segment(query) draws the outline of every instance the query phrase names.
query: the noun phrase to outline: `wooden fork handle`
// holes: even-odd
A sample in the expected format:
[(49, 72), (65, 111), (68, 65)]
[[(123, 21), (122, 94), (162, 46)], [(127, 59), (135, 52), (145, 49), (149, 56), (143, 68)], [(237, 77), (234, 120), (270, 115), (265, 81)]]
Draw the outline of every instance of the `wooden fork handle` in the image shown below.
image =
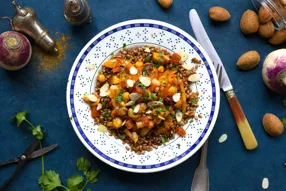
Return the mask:
[(233, 90), (228, 90), (230, 91), (226, 91), (225, 94), (227, 98), (234, 117), (240, 133), (246, 149), (251, 150), (255, 149), (258, 145), (257, 141), (250, 126), (246, 117), (236, 96)]

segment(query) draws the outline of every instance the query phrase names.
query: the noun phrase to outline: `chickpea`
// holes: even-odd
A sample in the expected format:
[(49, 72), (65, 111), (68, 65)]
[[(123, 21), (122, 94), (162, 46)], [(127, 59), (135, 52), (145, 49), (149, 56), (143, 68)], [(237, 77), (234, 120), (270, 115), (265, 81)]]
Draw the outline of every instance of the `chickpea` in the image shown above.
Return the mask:
[(113, 126), (118, 129), (118, 128), (122, 127), (122, 123), (123, 123), (121, 119), (119, 118), (114, 118), (113, 121)]
[(122, 96), (123, 96), (123, 100), (126, 102), (128, 102), (130, 98), (130, 96), (129, 92), (124, 92)]
[(101, 82), (105, 82), (106, 80), (106, 79), (105, 75), (101, 74), (100, 73), (97, 77), (97, 80)]

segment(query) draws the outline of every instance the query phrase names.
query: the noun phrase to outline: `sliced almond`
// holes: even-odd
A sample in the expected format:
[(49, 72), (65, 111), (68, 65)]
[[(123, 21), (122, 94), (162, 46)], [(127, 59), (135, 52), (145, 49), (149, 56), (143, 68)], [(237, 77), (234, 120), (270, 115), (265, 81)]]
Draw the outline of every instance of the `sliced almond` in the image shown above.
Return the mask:
[(138, 113), (140, 109), (140, 104), (137, 104), (134, 109), (134, 111), (133, 109), (134, 113)]
[(100, 132), (104, 133), (107, 132), (107, 127), (103, 125), (99, 124), (101, 125), (99, 125), (97, 130)]
[(149, 48), (147, 46), (147, 49), (146, 47), (144, 51), (150, 53), (151, 52)]
[(96, 102), (98, 98), (93, 94), (89, 94), (91, 95), (87, 95), (88, 100), (92, 102)]
[(124, 120), (122, 124), (122, 126), (124, 126), (126, 122), (126, 120)]
[(144, 113), (146, 114), (151, 114), (152, 112), (153, 111), (149, 110)]
[(225, 134), (221, 135), (218, 141), (220, 142), (218, 143), (222, 143), (226, 141), (228, 136), (226, 135), (228, 134)]
[(182, 122), (181, 121), (183, 117), (183, 113), (181, 111), (177, 111), (175, 117), (176, 115), (176, 119), (178, 122)]
[(159, 119), (164, 120), (165, 120), (165, 118), (161, 116), (158, 116)]
[(148, 77), (144, 77), (142, 75), (139, 79), (139, 80), (143, 85), (147, 87), (151, 85), (151, 79)]
[(192, 74), (192, 75), (188, 77), (188, 81), (193, 82), (199, 82), (200, 81), (200, 77), (199, 74)]
[(88, 64), (87, 68), (90, 70), (94, 70), (95, 69), (95, 65), (91, 64)]
[(263, 190), (264, 189), (268, 189), (269, 185), (269, 181), (268, 178), (263, 178), (262, 185)]
[(172, 96), (174, 102), (178, 102), (179, 101), (181, 97), (181, 93), (177, 93)]
[(147, 103), (148, 107), (152, 107), (161, 106), (165, 105), (161, 102), (159, 101), (152, 101)]
[(139, 72), (138, 71), (133, 65), (131, 68), (130, 66), (130, 74), (135, 75)]
[(113, 59), (109, 62), (117, 62), (117, 60), (115, 59)]
[(130, 102), (126, 103), (126, 106), (131, 106), (135, 104), (135, 101), (128, 101)]
[(97, 106), (96, 110), (98, 110), (102, 109), (102, 104), (100, 102)]
[(103, 92), (107, 92), (109, 89), (109, 85), (110, 84), (106, 83), (100, 88), (100, 93)]
[(142, 97), (143, 96), (137, 93), (131, 93), (130, 96), (131, 101), (135, 101)]
[(134, 81), (130, 79), (129, 78), (126, 82), (128, 87), (133, 87), (134, 85)]
[(178, 54), (181, 58), (181, 62), (182, 60), (183, 62), (187, 60), (189, 56), (190, 55), (182, 50), (180, 50), (179, 49)]
[(109, 89), (108, 91), (104, 92), (100, 92), (100, 97), (105, 97), (109, 95), (110, 93)]
[(187, 70), (191, 70), (193, 68), (191, 66), (186, 64), (182, 64), (182, 67)]

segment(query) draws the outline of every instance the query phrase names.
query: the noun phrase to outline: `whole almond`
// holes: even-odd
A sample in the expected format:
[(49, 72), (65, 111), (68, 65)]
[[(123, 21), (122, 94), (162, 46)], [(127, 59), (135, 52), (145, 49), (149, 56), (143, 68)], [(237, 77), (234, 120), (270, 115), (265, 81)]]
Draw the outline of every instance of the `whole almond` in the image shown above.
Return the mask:
[(272, 37), (268, 40), (269, 43), (273, 45), (280, 45), (286, 42), (286, 29), (282, 29), (284, 30), (276, 31)]
[(172, 4), (173, 0), (158, 0), (158, 2), (161, 6), (162, 7), (166, 9), (170, 7)]
[(268, 22), (264, 24), (260, 24), (260, 26), (258, 32), (261, 37), (265, 38), (269, 38), (273, 36), (275, 31), (274, 24), (270, 21), (268, 21)]
[(252, 34), (253, 34), (257, 32), (259, 27), (259, 23), (257, 14), (253, 11), (252, 10), (249, 10), (245, 11), (241, 18), (240, 22), (240, 26), (242, 33), (247, 34), (245, 35)]
[(284, 130), (284, 128), (283, 124), (280, 119), (276, 116), (270, 113), (268, 113), (264, 115), (262, 122), (265, 130), (269, 135), (274, 136), (278, 136), (282, 134)]
[(264, 6), (261, 6), (259, 10), (258, 16), (259, 18), (259, 22), (263, 24), (271, 20), (272, 17), (268, 11)]
[(257, 51), (249, 51), (245, 53), (238, 59), (237, 63), (237, 67), (243, 70), (249, 70), (253, 68), (259, 64), (260, 60), (260, 56)]
[(211, 8), (210, 7), (209, 13), (209, 17), (214, 21), (223, 22), (229, 20), (231, 16), (229, 12), (224, 8), (222, 7), (216, 6)]

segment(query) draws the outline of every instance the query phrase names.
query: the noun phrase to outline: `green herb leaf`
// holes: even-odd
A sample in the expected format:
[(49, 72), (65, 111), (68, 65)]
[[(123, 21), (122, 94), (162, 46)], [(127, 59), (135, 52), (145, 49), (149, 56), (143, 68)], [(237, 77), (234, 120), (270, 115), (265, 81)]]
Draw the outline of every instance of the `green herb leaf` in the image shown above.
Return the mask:
[(151, 95), (151, 99), (154, 100), (158, 99), (157, 98), (156, 93), (152, 93)]
[(111, 116), (110, 112), (109, 111), (105, 111), (104, 113), (103, 111), (103, 116), (107, 118)]
[(121, 140), (125, 139), (125, 135), (123, 134), (119, 134), (118, 136)]
[(42, 131), (42, 127), (43, 126), (39, 125), (36, 127), (31, 129), (33, 136), (37, 138), (35, 139), (42, 140), (44, 136), (44, 135)]
[(123, 100), (123, 96), (120, 94), (116, 96), (116, 101), (117, 103), (121, 103)]
[(114, 57), (114, 52), (110, 53), (110, 56), (113, 57)]
[(88, 183), (94, 183), (98, 181), (97, 176), (99, 174), (100, 170), (98, 168), (97, 170), (93, 170), (89, 171), (86, 173), (85, 172), (86, 179)]
[(150, 56), (148, 56), (145, 58), (145, 62), (150, 62), (150, 58), (151, 60)]
[(123, 43), (123, 48), (127, 47), (126, 46), (126, 43)]
[(189, 124), (193, 123), (193, 119), (191, 119), (189, 123), (191, 123)]
[(179, 150), (181, 145), (179, 144), (178, 144), (177, 145)]
[(155, 68), (159, 68), (160, 66), (161, 65), (157, 62), (154, 62), (154, 66)]
[(93, 189), (89, 188), (85, 191), (93, 191), (91, 190)]
[(79, 157), (81, 158), (78, 158), (77, 163), (77, 169), (84, 172), (85, 174), (91, 166), (91, 164), (89, 160), (83, 157)]
[(285, 115), (282, 119), (282, 122), (285, 128), (286, 128), (286, 117)]
[(163, 102), (164, 100), (161, 96), (159, 99), (160, 102)]
[(285, 99), (284, 97), (283, 104), (286, 108), (286, 98)]
[(163, 112), (167, 111), (166, 110), (166, 108), (155, 108), (154, 110), (158, 112), (158, 113)]
[(40, 177), (38, 182), (42, 188), (46, 191), (51, 191), (58, 187), (61, 187), (62, 186), (59, 174), (54, 171), (50, 170), (49, 171), (45, 171), (47, 172)]
[(161, 142), (164, 146), (166, 142), (167, 142), (165, 137), (162, 136), (161, 138)]
[(84, 180), (83, 176), (78, 175), (75, 175), (71, 176), (69, 179), (68, 177), (67, 184), (67, 188), (75, 190), (78, 190), (79, 185), (81, 185), (84, 181)]
[(17, 122), (17, 127), (19, 127), (20, 126), (22, 122), (26, 120), (26, 117), (28, 113), (27, 109), (26, 111), (21, 112), (17, 113), (15, 117)]
[(191, 104), (194, 105), (196, 104), (196, 102), (195, 98), (191, 98)]

